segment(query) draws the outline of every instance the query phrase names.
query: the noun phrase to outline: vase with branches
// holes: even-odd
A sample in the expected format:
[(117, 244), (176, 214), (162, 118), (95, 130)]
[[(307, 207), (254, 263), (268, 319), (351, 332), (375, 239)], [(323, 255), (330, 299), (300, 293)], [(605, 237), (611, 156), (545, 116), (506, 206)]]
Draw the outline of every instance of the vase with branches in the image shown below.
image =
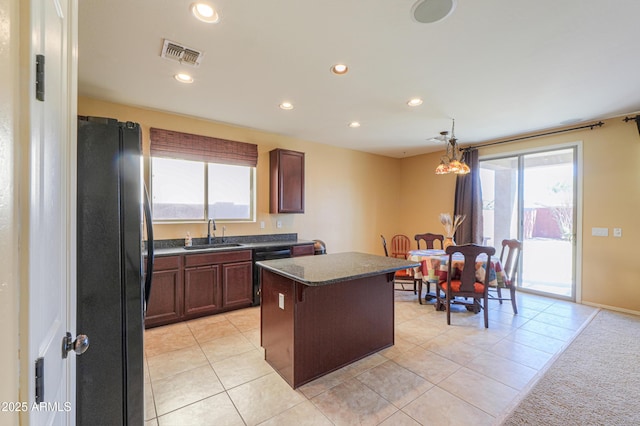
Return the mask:
[(445, 230), (445, 239), (443, 243), (443, 249), (451, 245), (455, 245), (453, 238), (457, 229), (467, 216), (465, 215), (455, 215), (453, 219), (449, 213), (440, 213), (440, 221), (443, 226)]

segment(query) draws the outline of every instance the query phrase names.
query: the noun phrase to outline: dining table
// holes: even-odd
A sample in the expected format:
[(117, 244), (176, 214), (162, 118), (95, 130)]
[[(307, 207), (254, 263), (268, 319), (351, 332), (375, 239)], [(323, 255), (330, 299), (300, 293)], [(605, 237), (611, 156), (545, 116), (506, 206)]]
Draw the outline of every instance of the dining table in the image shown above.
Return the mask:
[[(438, 249), (419, 249), (417, 250), (410, 250), (407, 254), (407, 260), (420, 262), (419, 266), (414, 268), (414, 275), (418, 282), (418, 299), (420, 304), (422, 304), (422, 288), (423, 284), (428, 284), (427, 288), (433, 283), (436, 291), (438, 291), (437, 284), (447, 280), (448, 276), (448, 269), (449, 255), (444, 250)], [(489, 282), (490, 287), (496, 287), (504, 288), (507, 281), (505, 273), (498, 257), (491, 256), (491, 262), (492, 268), (490, 269)], [(487, 267), (487, 255), (483, 253), (478, 256), (476, 260), (476, 279), (484, 283)], [(464, 256), (460, 253), (454, 253), (452, 256), (452, 269), (454, 276), (458, 276), (464, 265)], [(436, 297), (428, 292), (425, 296), (425, 301), (430, 300)]]

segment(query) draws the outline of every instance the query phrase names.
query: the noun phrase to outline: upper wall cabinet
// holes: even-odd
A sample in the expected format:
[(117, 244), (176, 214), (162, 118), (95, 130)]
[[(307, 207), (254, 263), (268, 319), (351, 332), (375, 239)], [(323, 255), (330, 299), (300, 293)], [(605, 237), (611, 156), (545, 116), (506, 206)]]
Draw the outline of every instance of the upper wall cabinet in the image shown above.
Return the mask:
[(275, 149), (270, 152), (270, 213), (304, 213), (304, 186), (305, 164), (305, 153), (281, 149)]

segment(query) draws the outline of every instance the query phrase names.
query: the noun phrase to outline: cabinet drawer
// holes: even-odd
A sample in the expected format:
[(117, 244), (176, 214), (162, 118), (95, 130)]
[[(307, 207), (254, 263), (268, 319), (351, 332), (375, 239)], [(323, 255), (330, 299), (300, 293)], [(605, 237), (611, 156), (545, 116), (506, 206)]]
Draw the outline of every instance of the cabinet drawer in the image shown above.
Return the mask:
[(244, 261), (250, 261), (252, 258), (252, 254), (251, 250), (240, 250), (236, 251), (228, 251), (212, 253), (185, 255), (185, 267), (189, 267), (201, 265), (207, 265), (225, 263)]
[[(169, 256), (165, 257), (154, 257), (154, 263), (153, 270), (156, 271), (179, 269), (181, 261), (181, 256)], [(146, 267), (146, 261), (145, 263), (145, 269)]]
[(307, 245), (303, 245), (293, 246), (292, 249), (292, 255), (293, 257), (310, 255), (314, 255), (315, 253), (315, 249), (313, 244), (309, 244)]

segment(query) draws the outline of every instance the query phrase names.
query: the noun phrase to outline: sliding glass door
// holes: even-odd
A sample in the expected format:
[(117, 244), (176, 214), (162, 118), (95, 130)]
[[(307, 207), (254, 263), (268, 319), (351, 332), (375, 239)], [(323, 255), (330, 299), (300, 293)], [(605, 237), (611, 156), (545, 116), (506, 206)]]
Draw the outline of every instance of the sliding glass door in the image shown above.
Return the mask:
[(568, 299), (575, 300), (575, 254), (577, 175), (576, 171), (577, 157), (577, 147), (526, 153), (490, 159), (480, 159), (480, 171), (483, 200), (483, 212), (485, 244), (494, 245), (499, 252), (501, 240), (516, 238), (524, 242), (517, 285), (519, 289)]

